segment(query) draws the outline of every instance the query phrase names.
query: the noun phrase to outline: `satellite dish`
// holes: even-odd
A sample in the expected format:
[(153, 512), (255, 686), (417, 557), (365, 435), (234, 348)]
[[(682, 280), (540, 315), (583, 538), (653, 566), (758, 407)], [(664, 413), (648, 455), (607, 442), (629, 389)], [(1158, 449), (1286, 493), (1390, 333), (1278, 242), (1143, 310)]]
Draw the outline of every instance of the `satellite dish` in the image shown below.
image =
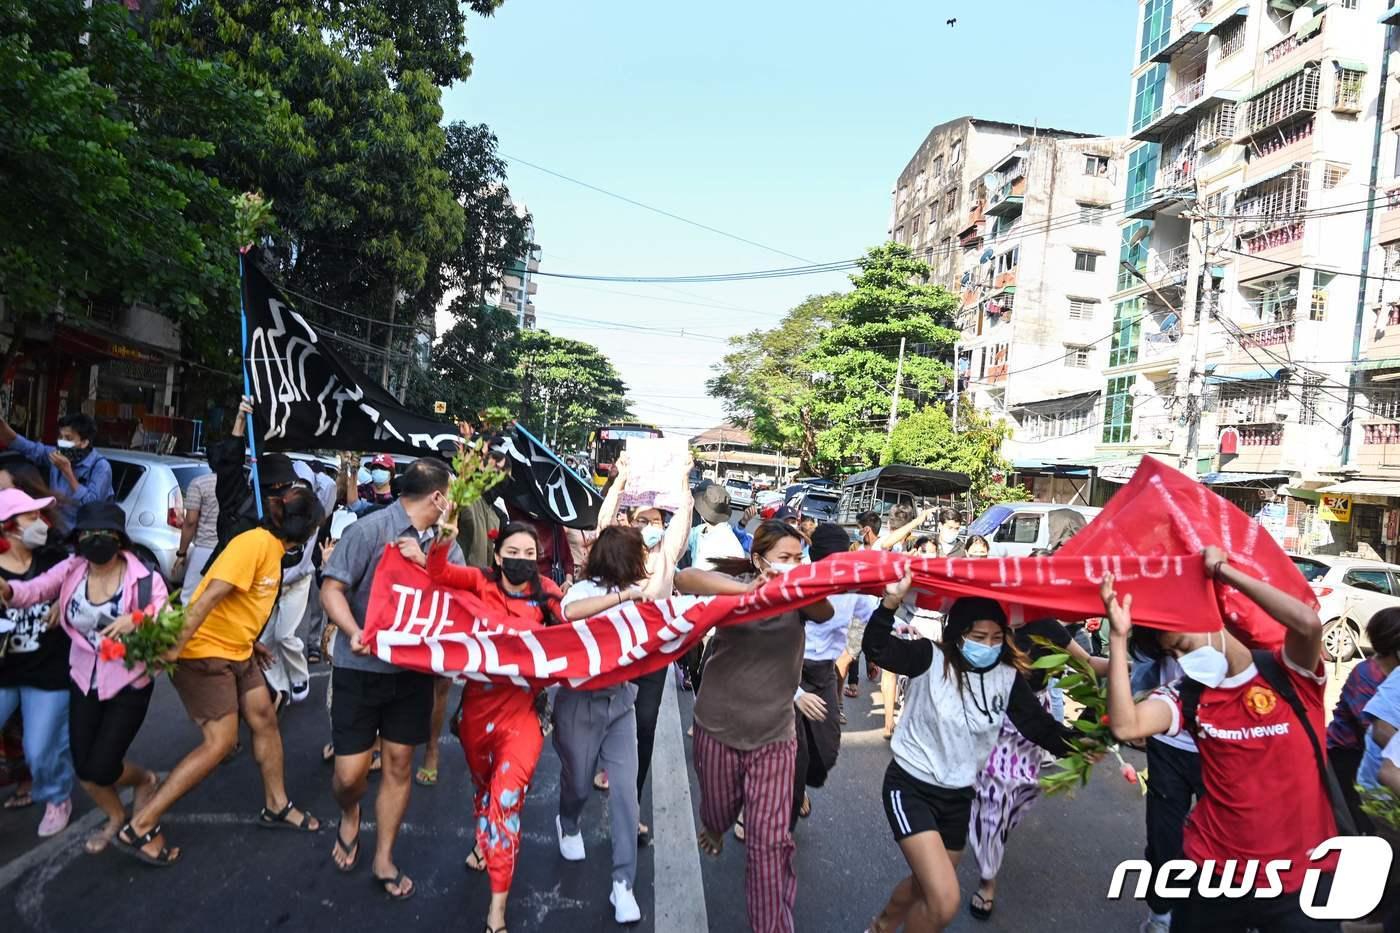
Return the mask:
[(979, 258), (979, 263), (985, 263), (991, 261), (994, 256), (994, 252), (992, 248), (988, 247), (984, 251)]
[(1165, 315), (1160, 323), (1159, 328), (1160, 332), (1168, 332), (1177, 326), (1179, 322), (1178, 316), (1175, 312)]

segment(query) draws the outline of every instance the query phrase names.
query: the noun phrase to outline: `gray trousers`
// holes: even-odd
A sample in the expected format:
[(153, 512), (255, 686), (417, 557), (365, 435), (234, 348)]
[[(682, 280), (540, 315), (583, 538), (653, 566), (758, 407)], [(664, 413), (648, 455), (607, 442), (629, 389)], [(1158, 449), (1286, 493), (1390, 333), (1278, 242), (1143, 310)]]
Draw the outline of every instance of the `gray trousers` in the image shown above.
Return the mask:
[(637, 691), (635, 684), (626, 683), (600, 690), (578, 691), (561, 686), (555, 697), (553, 743), (561, 763), (559, 813), (562, 830), (568, 835), (579, 833), (579, 817), (593, 789), (593, 778), (599, 769), (607, 770), (610, 787), (608, 802), (613, 858), (613, 879), (633, 886), (636, 874), (639, 807), (636, 785), (638, 762), (635, 699)]

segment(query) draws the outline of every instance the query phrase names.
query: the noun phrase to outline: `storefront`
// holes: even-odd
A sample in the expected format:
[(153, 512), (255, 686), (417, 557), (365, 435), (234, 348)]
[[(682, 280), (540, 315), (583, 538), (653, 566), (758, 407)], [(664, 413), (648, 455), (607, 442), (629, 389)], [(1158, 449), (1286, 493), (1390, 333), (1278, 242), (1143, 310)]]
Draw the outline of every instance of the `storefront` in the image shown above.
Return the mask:
[(1325, 530), (1318, 528), (1317, 537), (1331, 537), (1331, 542), (1317, 549), (1316, 553), (1350, 554), (1393, 562), (1397, 559), (1397, 544), (1400, 540), (1400, 481), (1356, 479), (1330, 485), (1318, 490), (1318, 517)]

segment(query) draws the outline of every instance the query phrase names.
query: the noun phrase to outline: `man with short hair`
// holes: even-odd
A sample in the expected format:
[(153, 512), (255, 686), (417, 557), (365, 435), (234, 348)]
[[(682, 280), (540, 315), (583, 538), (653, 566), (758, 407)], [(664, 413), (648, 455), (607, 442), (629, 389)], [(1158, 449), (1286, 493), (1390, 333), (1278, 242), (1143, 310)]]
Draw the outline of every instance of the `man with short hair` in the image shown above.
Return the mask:
[[(337, 869), (348, 873), (359, 862), (361, 802), (366, 793), (375, 737), (382, 739), (382, 774), (375, 807), (377, 834), (372, 874), (392, 899), (404, 900), (416, 893), (416, 886), (393, 862), (393, 846), (410, 797), (414, 748), (429, 741), (435, 678), (429, 674), (403, 670), (374, 657), (361, 639), (373, 578), (386, 546), (405, 538), (423, 548), (434, 536), (436, 526), (448, 509), (447, 491), (452, 475), (440, 460), (425, 458), (415, 461), (400, 475), (400, 497), (388, 506), (361, 517), (345, 531), (323, 571), (321, 599), (328, 618), (339, 630), (333, 654), (332, 742), (335, 754), (333, 791), (342, 812), (333, 857)], [(462, 553), (454, 541), (448, 560), (462, 565)]]
[(86, 413), (78, 412), (59, 418), (58, 445), (54, 447), (21, 436), (4, 420), (0, 418), (0, 446), (20, 454), (38, 466), (41, 471), (47, 468), (50, 488), (60, 495), (58, 507), (66, 528), (72, 529), (79, 508), (86, 503), (113, 501), (112, 473), (110, 463), (92, 446), (98, 432), (94, 419)]
[(873, 548), (879, 539), (882, 522), (880, 515), (874, 511), (867, 511), (857, 515), (858, 537), (860, 542), (864, 548)]
[(271, 658), (257, 640), (277, 598), (284, 558), (291, 544), (304, 544), (324, 518), (319, 503), (309, 489), (294, 486), (279, 496), (265, 496), (263, 525), (236, 536), (214, 562), (197, 589), (179, 641), (164, 657), (176, 663), (172, 681), (188, 714), (202, 731), (202, 743), (181, 760), (146, 805), (136, 812), (116, 837), (120, 849), (150, 864), (166, 865), (178, 859), (180, 852), (165, 845), (159, 820), (175, 803), (204, 780), (227, 757), (237, 744), (240, 713), (251, 730), (253, 755), (263, 775), (265, 806), (258, 818), (258, 826), (313, 832), (320, 828), (319, 820), (292, 805), (284, 786), (283, 747), (276, 716), (262, 671)]

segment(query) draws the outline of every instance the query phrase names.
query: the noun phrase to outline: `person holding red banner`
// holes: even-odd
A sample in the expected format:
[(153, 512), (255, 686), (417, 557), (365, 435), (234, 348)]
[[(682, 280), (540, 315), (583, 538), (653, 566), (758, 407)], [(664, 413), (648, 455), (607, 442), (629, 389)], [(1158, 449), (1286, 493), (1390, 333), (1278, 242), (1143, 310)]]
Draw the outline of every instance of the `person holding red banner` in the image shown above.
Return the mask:
[[(747, 848), (746, 877), (747, 917), (755, 933), (790, 933), (794, 928), (793, 912), (797, 883), (793, 860), (795, 847), (789, 828), (797, 744), (792, 703), (801, 679), (805, 640), (805, 621), (826, 622), (835, 614), (830, 602), (823, 600), (800, 609), (741, 624), (717, 627), (694, 709), (694, 759), (701, 790), (699, 847), (707, 854), (718, 857), (730, 826), (742, 827)], [(750, 557), (715, 560), (715, 571), (685, 570), (677, 577), (680, 591), (708, 595), (743, 593), (800, 566), (805, 539), (784, 521), (768, 520), (755, 531)]]
[[(467, 869), (490, 875), (491, 899), (486, 922), (487, 933), (499, 933), (506, 929), (506, 908), (520, 843), (520, 812), (544, 742), (536, 705), (536, 688), (505, 683), (483, 683), (472, 680), (465, 685), (459, 733), (475, 789), (476, 844), (466, 862)], [(435, 584), (470, 591), (487, 605), (489, 619), (512, 630), (541, 628), (561, 621), (559, 588), (539, 571), (540, 541), (533, 527), (520, 521), (505, 525), (495, 540), (493, 567), (487, 571), (447, 562), (457, 531), (455, 520), (446, 520), (426, 559), (426, 569)]]
[[(1280, 874), (1283, 895), (1205, 899), (1197, 887), (1172, 911), (1172, 933), (1256, 929), (1278, 932), (1336, 930), (1336, 925), (1311, 920), (1301, 911), (1300, 892), (1309, 867), (1325, 872), (1316, 897), (1324, 901), (1337, 856), (1311, 863), (1310, 852), (1338, 832), (1323, 775), (1326, 764), (1317, 738), (1323, 733), (1325, 673), (1321, 660), (1321, 622), (1315, 610), (1298, 599), (1231, 566), (1225, 552), (1213, 546), (1203, 550), (1206, 575), (1244, 595), (1287, 630), (1281, 649), (1252, 651), (1228, 629), (1216, 632), (1133, 629), (1131, 594), (1119, 599), (1111, 573), (1102, 580), (1101, 594), (1110, 623), (1108, 722), (1117, 739), (1127, 741), (1187, 730), (1196, 738), (1205, 793), (1188, 817), (1184, 837), (1184, 856), (1195, 863), (1210, 862), (1217, 866), (1286, 859), (1291, 866)], [(1129, 645), (1142, 656), (1176, 658), (1187, 679), (1159, 689), (1140, 702), (1134, 702), (1128, 666)], [(1215, 879), (1224, 884), (1247, 884), (1237, 877)], [(1255, 883), (1265, 887), (1267, 872), (1259, 871)], [(1280, 803), (1288, 804), (1288, 819), (1280, 819)]]

